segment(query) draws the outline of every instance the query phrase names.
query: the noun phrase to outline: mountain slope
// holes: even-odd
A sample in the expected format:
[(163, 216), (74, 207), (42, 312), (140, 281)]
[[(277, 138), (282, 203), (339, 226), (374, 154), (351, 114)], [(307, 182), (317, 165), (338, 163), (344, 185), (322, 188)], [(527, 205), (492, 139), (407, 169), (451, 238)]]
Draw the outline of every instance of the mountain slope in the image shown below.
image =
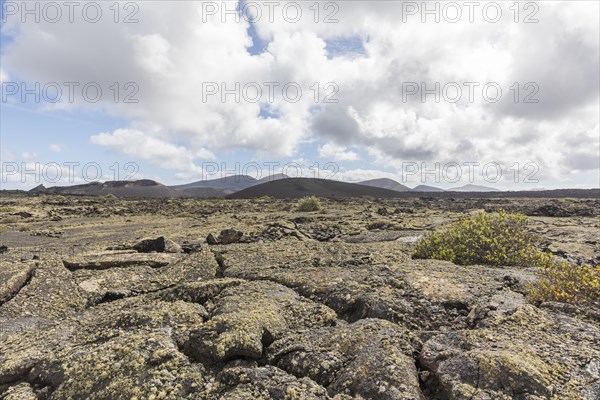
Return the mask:
[(103, 183), (95, 182), (79, 185), (60, 187), (52, 187), (43, 189), (38, 186), (32, 190), (36, 193), (46, 193), (76, 195), (101, 196), (111, 194), (120, 197), (152, 197), (156, 198), (177, 197), (178, 195), (177, 191), (153, 180), (140, 180), (136, 181), (108, 181)]
[(357, 183), (366, 186), (375, 187), (403, 192), (407, 192), (411, 190), (411, 189), (403, 185), (392, 179), (386, 178), (382, 178), (378, 179), (373, 179), (359, 182)]
[(431, 186), (425, 185), (420, 185), (412, 189), (413, 192), (446, 192), (443, 189)]
[(236, 191), (244, 189), (254, 185), (258, 182), (255, 178), (247, 175), (233, 175), (225, 177), (209, 180), (203, 180), (182, 185), (171, 186), (171, 188), (179, 191), (189, 189), (204, 188), (221, 189), (230, 193)]
[(276, 174), (265, 177), (255, 182), (255, 184), (261, 184), (278, 180), (290, 178), (290, 177), (284, 174), (280, 173), (278, 174)]
[(499, 189), (483, 186), (470, 184), (466, 184), (466, 185), (449, 189), (448, 191), (461, 192), (499, 192)]
[(391, 198), (400, 197), (400, 193), (392, 190), (373, 187), (357, 184), (310, 178), (289, 178), (266, 183), (254, 186), (226, 196), (232, 199), (239, 199), (254, 198), (264, 196), (269, 196), (277, 198), (300, 198), (306, 196), (315, 195), (320, 197), (344, 198), (370, 196), (378, 198)]

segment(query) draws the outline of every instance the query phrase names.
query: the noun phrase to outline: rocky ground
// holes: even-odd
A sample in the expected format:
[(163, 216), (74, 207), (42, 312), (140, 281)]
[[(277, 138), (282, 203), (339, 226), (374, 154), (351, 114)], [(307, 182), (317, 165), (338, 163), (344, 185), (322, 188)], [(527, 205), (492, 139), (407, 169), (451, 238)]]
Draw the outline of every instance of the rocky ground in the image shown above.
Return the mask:
[(268, 199), (244, 200), (121, 200), (110, 198), (29, 197), (8, 195), (0, 198), (0, 399), (493, 399), (600, 399), (600, 311), (555, 303), (529, 304), (526, 298), (527, 284), (537, 279), (534, 270), (475, 266), (463, 267), (440, 261), (410, 259), (415, 240), (428, 231), (442, 228), (468, 213), (503, 209), (531, 215), (530, 228), (544, 237), (546, 250), (574, 262), (600, 264), (600, 201), (592, 199), (460, 199), (328, 200), (320, 212), (296, 212), (294, 201)]

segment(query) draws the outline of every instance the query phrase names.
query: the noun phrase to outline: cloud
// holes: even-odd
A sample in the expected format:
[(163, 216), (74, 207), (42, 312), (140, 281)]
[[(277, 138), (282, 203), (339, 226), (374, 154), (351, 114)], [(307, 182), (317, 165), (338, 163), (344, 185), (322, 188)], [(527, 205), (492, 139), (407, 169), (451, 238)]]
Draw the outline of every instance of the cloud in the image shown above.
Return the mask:
[(353, 182), (357, 182), (369, 180), (373, 179), (386, 178), (392, 179), (398, 182), (402, 182), (402, 175), (394, 173), (387, 171), (375, 169), (363, 169), (359, 168), (355, 169), (341, 171), (336, 174), (335, 178), (342, 181)]
[(33, 160), (34, 160), (38, 157), (38, 153), (34, 151), (26, 151), (21, 154), (21, 158), (28, 161)]
[(565, 165), (571, 169), (576, 172), (581, 171), (592, 170), (596, 170), (600, 169), (600, 160), (597, 155), (592, 152), (583, 152), (572, 154), (566, 157), (565, 161)]
[(14, 162), (16, 158), (15, 154), (5, 146), (1, 146), (3, 147), (0, 150), (0, 161), (3, 162)]
[[(91, 181), (83, 177), (81, 170), (72, 169), (67, 165), (56, 162), (45, 163), (41, 163), (37, 161), (27, 162), (25, 156), (29, 157), (31, 154), (25, 153), (20, 160), (15, 160), (12, 156), (3, 154), (3, 162), (0, 175), (1, 180), (6, 189), (18, 188), (21, 189), (29, 189), (41, 184), (47, 186), (64, 186), (89, 183)], [(111, 177), (102, 177), (107, 181)]]
[[(546, 176), (555, 178), (594, 164), (572, 160), (574, 155), (585, 155), (583, 161), (600, 155), (600, 134), (598, 126), (599, 12), (597, 2), (539, 2), (538, 24), (514, 23), (511, 4), (502, 4), (503, 20), (494, 24), (485, 21), (478, 7), (474, 24), (464, 19), (456, 23), (421, 23), (421, 14), (405, 19), (405, 2), (337, 2), (338, 10), (321, 8), (317, 24), (311, 2), (302, 3), (304, 19), (294, 24), (282, 17), (284, 5), (298, 2), (282, 2), (275, 10), (273, 23), (264, 15), (254, 26), (257, 37), (251, 36), (247, 20), (203, 15), (200, 2), (140, 3), (137, 24), (115, 24), (109, 17), (94, 25), (78, 20), (74, 23), (21, 23), (12, 18), (1, 29), (13, 39), (4, 47), (2, 73), (28, 81), (55, 82), (98, 82), (108, 93), (95, 105), (81, 101), (60, 105), (65, 109), (101, 110), (129, 122), (118, 131), (93, 135), (91, 142), (132, 158), (148, 160), (159, 167), (183, 171), (198, 170), (197, 160), (233, 150), (246, 150), (275, 157), (298, 157), (299, 148), (309, 142), (326, 144), (316, 149), (321, 157), (357, 162), (359, 156), (347, 148), (365, 148), (374, 162), (364, 170), (397, 168), (405, 161), (469, 161), (513, 163), (538, 162)], [(127, 81), (137, 84), (136, 103), (115, 102), (109, 87), (117, 81), (121, 86), (121, 101)], [(293, 103), (282, 96), (283, 85), (292, 82), (301, 85), (303, 95)], [(502, 88), (502, 97), (496, 104), (486, 100), (483, 88), (490, 81)], [(247, 85), (262, 88), (262, 101), (252, 102), (240, 92)], [(257, 38), (268, 44), (262, 54), (250, 54), (249, 49)], [(461, 88), (460, 100), (450, 101), (444, 88)], [(324, 87), (329, 83), (337, 84), (333, 103), (322, 102), (332, 92)], [(221, 88), (231, 90), (239, 83), (239, 102), (231, 92), (223, 100)], [(268, 100), (266, 82), (276, 82), (274, 101)], [(206, 84), (215, 83), (220, 93), (206, 96)], [(422, 89), (435, 89), (438, 82), (441, 100)], [(333, 10), (338, 23), (322, 23)], [(525, 96), (532, 94), (539, 103), (523, 103)], [(581, 133), (582, 142), (571, 142), (570, 136)], [(476, 82), (471, 100), (467, 82)], [(417, 83), (417, 91), (408, 93), (408, 85)]]
[(7, 73), (0, 67), (0, 84), (4, 82), (8, 82), (10, 78), (9, 77)]
[(51, 144), (50, 143), (49, 148), (51, 151), (59, 153), (63, 151), (64, 147), (62, 145), (56, 144)]
[(191, 174), (202, 174), (202, 168), (195, 164), (195, 160), (200, 159), (214, 159), (214, 155), (205, 149), (199, 148), (196, 150), (191, 150), (185, 147), (172, 144), (159, 139), (148, 136), (143, 132), (138, 130), (118, 129), (111, 133), (101, 133), (91, 137), (91, 143), (103, 146), (114, 152), (137, 159), (148, 160), (154, 165), (167, 169), (180, 171)]
[(349, 151), (344, 147), (337, 146), (333, 144), (328, 143), (319, 148), (319, 155), (321, 158), (328, 159), (336, 161), (355, 161), (359, 159), (359, 155), (355, 152)]

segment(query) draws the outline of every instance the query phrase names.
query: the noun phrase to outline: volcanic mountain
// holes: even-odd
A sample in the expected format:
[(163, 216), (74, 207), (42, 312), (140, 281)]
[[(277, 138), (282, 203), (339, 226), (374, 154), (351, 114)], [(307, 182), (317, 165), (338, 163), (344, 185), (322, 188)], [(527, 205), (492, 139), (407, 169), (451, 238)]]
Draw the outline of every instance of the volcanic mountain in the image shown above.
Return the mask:
[(392, 179), (386, 178), (382, 178), (378, 179), (374, 179), (358, 182), (358, 184), (367, 186), (380, 188), (392, 190), (402, 192), (407, 192), (411, 190), (408, 186), (403, 185)]
[(469, 184), (462, 186), (449, 189), (448, 191), (459, 192), (496, 192), (500, 191), (498, 189), (489, 187), (470, 184)]
[(286, 179), (282, 179), (254, 186), (226, 196), (232, 199), (238, 199), (253, 198), (267, 196), (278, 198), (300, 198), (305, 196), (314, 195), (320, 197), (339, 198), (362, 197), (369, 196), (377, 198), (391, 198), (400, 197), (400, 193), (396, 191), (387, 189), (337, 181), (309, 178), (290, 178)]
[(43, 186), (39, 186), (31, 190), (32, 193), (45, 193), (56, 194), (75, 195), (102, 196), (110, 194), (120, 197), (151, 197), (155, 198), (178, 197), (177, 191), (153, 180), (144, 179), (135, 181), (108, 181), (103, 183), (97, 182), (93, 182), (86, 184), (70, 186), (44, 188)]
[(443, 189), (431, 186), (425, 185), (419, 185), (412, 189), (413, 192), (446, 192)]
[(171, 186), (171, 188), (181, 192), (186, 190), (202, 188), (219, 189), (225, 194), (232, 193), (252, 186), (258, 183), (259, 181), (252, 177), (247, 175), (234, 175), (210, 180), (203, 180), (182, 185)]

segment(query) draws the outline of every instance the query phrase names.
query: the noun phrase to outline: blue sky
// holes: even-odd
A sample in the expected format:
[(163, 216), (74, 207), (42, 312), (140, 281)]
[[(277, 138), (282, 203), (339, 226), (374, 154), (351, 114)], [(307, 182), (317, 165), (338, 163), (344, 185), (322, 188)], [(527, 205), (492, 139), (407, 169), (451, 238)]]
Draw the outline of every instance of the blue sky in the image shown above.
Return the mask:
[[(205, 178), (202, 165), (225, 165), (228, 174), (244, 163), (301, 165), (304, 176), (312, 176), (311, 166), (335, 163), (339, 169), (334, 178), (349, 181), (389, 177), (412, 186), (424, 183), (447, 188), (473, 182), (511, 189), (599, 186), (598, 78), (598, 18), (591, 2), (578, 2), (569, 14), (563, 12), (561, 2), (544, 3), (536, 25), (515, 24), (510, 17), (497, 24), (486, 23), (428, 24), (416, 19), (400, 26), (400, 2), (363, 2), (339, 3), (334, 15), (340, 21), (332, 25), (312, 20), (313, 10), (303, 9), (304, 19), (293, 23), (277, 14), (274, 23), (222, 20), (216, 15), (203, 22), (199, 2), (180, 2), (175, 8), (155, 2), (137, 2), (136, 24), (114, 24), (109, 9), (97, 25), (80, 20), (73, 23), (23, 22), (11, 15), (2, 27), (0, 48), (3, 95), (10, 85), (74, 81), (79, 83), (96, 82), (104, 89), (102, 101), (94, 104), (77, 99), (74, 104), (36, 103), (30, 94), (23, 103), (18, 95), (2, 97), (0, 125), (3, 167), (29, 164), (99, 163), (105, 180), (115, 176), (111, 166), (133, 162), (140, 168), (135, 177), (155, 179), (171, 185)], [(402, 95), (407, 81), (432, 86), (436, 83), (498, 82), (506, 95), (495, 105), (476, 97), (475, 102), (419, 101), (418, 93), (407, 102)], [(262, 87), (265, 81), (279, 84), (275, 102), (221, 102), (218, 93), (206, 102), (198, 101), (207, 78), (212, 82), (245, 85), (249, 82)], [(495, 183), (476, 175), (476, 181), (452, 182), (420, 174), (405, 175), (407, 166), (429, 168), (474, 162), (500, 165), (505, 178)], [(139, 88), (136, 105), (106, 101), (111, 82), (134, 81)], [(538, 167), (538, 183), (513, 182), (510, 168), (517, 163), (521, 166), (534, 162)], [(30, 188), (44, 182), (12, 173), (9, 180), (4, 167), (2, 188)], [(524, 105), (525, 83), (534, 80), (539, 89), (537, 105)], [(295, 103), (281, 95), (280, 88), (291, 83), (303, 88), (301, 100)], [(510, 102), (512, 83), (519, 82), (520, 102)], [(571, 76), (570, 82), (558, 82), (555, 76)], [(313, 83), (317, 83), (319, 98), (315, 105)], [(332, 11), (320, 10), (319, 18)]]
[[(134, 163), (140, 167), (134, 177), (156, 179), (167, 184), (177, 184), (195, 178), (176, 178), (150, 162), (133, 157), (127, 158), (90, 144), (89, 137), (100, 132), (110, 132), (127, 125), (128, 121), (122, 117), (111, 115), (104, 110), (85, 111), (79, 110), (46, 110), (45, 104), (36, 102), (33, 95), (28, 95), (25, 102), (21, 101), (16, 94), (2, 103), (0, 127), (3, 152), (3, 162), (16, 163), (25, 176), (21, 182), (3, 182), (4, 188), (31, 188), (42, 182), (48, 186), (43, 172), (26, 174), (27, 168), (22, 163), (39, 163), (41, 168), (51, 162), (73, 167), (78, 179), (72, 182), (60, 182), (65, 184), (84, 183), (89, 180), (82, 174), (85, 164), (98, 162), (103, 172), (103, 179), (122, 178), (132, 170), (124, 168), (129, 163)], [(201, 161), (210, 168), (205, 175), (198, 175), (198, 179), (219, 177), (223, 174), (248, 173), (258, 178), (263, 177), (271, 170), (296, 175), (301, 169), (302, 175), (332, 177), (331, 161), (320, 158), (314, 141), (300, 146), (295, 157), (278, 157), (235, 149), (220, 152), (217, 159)], [(346, 54), (364, 54), (363, 42), (357, 37), (342, 38), (327, 40), (327, 51), (331, 57)], [(250, 55), (255, 56), (267, 51), (269, 41), (258, 36), (254, 24), (250, 23), (246, 32), (254, 44), (246, 49)], [(1, 53), (15, 39), (2, 31), (0, 46)], [(279, 118), (265, 106), (258, 115), (263, 118)], [(32, 83), (18, 79), (18, 72), (9, 80), (32, 87)], [(346, 162), (344, 168), (360, 167), (360, 162)], [(94, 179), (96, 169), (90, 168), (90, 181)], [(256, 171), (255, 164), (263, 165), (264, 171)], [(218, 165), (219, 171), (213, 174), (214, 163)], [(317, 171), (318, 165), (327, 168), (322, 172)]]

